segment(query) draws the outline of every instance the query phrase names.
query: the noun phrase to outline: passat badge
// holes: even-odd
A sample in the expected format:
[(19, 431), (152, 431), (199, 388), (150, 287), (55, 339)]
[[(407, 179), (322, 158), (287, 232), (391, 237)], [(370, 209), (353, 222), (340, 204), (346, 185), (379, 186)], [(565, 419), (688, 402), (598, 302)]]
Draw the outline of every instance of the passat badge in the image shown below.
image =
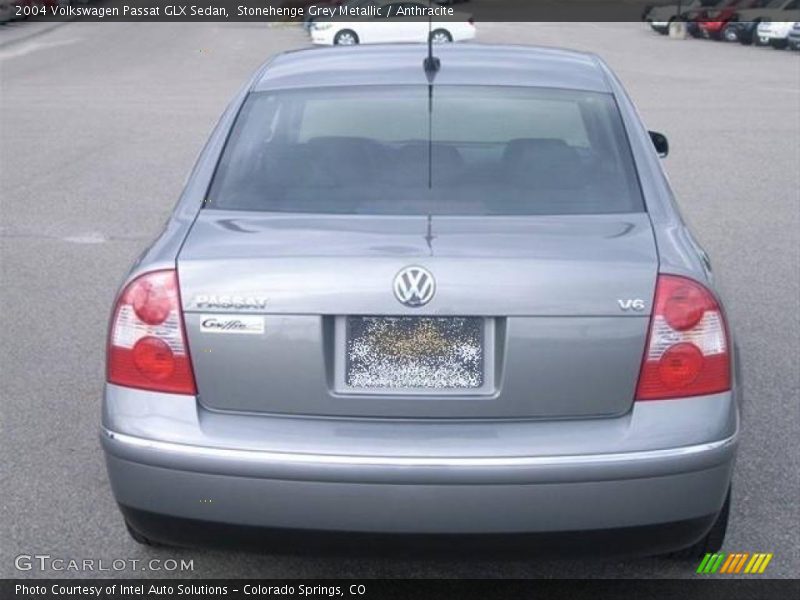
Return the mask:
[(243, 334), (263, 334), (265, 330), (264, 323), (264, 318), (259, 316), (235, 316), (213, 315), (201, 315), (200, 328), (201, 332), (212, 333)]
[(193, 299), (191, 306), (201, 309), (212, 310), (222, 309), (245, 310), (262, 310), (266, 308), (267, 304), (267, 300), (266, 296), (254, 295), (255, 296), (235, 295), (220, 295), (210, 294), (208, 295), (196, 295)]

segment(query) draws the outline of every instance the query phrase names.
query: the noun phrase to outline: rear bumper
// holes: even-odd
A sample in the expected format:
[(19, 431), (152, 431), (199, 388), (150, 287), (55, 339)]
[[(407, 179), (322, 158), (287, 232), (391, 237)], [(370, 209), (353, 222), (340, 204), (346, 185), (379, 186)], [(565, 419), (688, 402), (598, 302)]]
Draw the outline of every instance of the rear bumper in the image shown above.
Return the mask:
[(584, 481), (561, 481), (556, 483), (466, 484), (347, 482), (271, 479), (260, 477), (223, 475), (160, 467), (121, 459), (109, 452), (107, 463), (115, 496), (121, 505), (142, 511), (207, 522), (256, 527), (357, 532), (467, 534), (557, 532), (617, 529), (694, 520), (701, 521), (689, 544), (701, 537), (722, 505), (731, 476), (732, 462), (702, 470), (643, 478)]
[(491, 557), (508, 556), (519, 560), (520, 554), (567, 555), (592, 555), (615, 556), (660, 554), (687, 547), (709, 530), (716, 516), (655, 525), (584, 531), (485, 534), (427, 534), (354, 532), (238, 526), (192, 519), (175, 518), (121, 506), (125, 518), (136, 531), (147, 537), (170, 545), (226, 547), (238, 550), (243, 548), (272, 552), (308, 554), (334, 553), (338, 555), (370, 556), (392, 554), (404, 557), (432, 555), (437, 557), (465, 555), (473, 559), (475, 555)]
[[(618, 418), (555, 422), (419, 422), (318, 419), (213, 414), (201, 408), (193, 398), (111, 388), (107, 390), (102, 438), (112, 487), (117, 501), (133, 516), (158, 515), (220, 525), (277, 529), (416, 534), (498, 534), (602, 531), (661, 526), (681, 533), (673, 538), (655, 537), (637, 551), (667, 551), (691, 544), (705, 533), (725, 500), (735, 457), (738, 411), (730, 393), (689, 400), (638, 403), (629, 414)], [(150, 535), (159, 540), (161, 526)]]
[(727, 463), (731, 459), (736, 442), (735, 437), (691, 446), (634, 452), (577, 455), (466, 457), (376, 456), (293, 453), (193, 446), (140, 438), (103, 429), (102, 440), (107, 454), (125, 461), (170, 470), (207, 474), (213, 476), (313, 482), (403, 485), (518, 485), (575, 483), (670, 476), (705, 470)]

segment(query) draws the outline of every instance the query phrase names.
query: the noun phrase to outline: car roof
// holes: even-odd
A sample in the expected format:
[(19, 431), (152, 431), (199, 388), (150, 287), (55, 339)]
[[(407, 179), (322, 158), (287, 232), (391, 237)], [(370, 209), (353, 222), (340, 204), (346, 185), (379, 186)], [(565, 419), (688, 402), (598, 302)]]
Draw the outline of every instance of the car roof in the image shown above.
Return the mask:
[[(541, 87), (612, 92), (599, 59), (593, 54), (561, 49), (544, 47), (455, 43), (434, 46), (434, 54), (441, 60), (441, 68), (436, 77), (435, 85), (483, 85)], [(378, 44), (350, 47), (316, 48), (282, 53), (271, 61), (253, 86), (254, 91), (332, 86), (399, 85), (428, 84), (422, 65), (428, 51), (426, 44)]]

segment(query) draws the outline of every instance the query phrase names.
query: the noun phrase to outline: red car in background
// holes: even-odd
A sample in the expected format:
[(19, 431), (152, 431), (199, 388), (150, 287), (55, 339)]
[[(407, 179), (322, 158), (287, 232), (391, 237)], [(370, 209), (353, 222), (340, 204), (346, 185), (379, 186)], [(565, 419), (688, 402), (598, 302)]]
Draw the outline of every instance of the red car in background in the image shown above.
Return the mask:
[[(718, 40), (722, 39), (726, 39), (726, 29), (729, 23), (735, 18), (737, 10), (757, 8), (761, 8), (767, 5), (771, 0), (729, 0), (715, 10), (708, 10), (700, 11), (692, 21), (688, 28), (690, 33), (696, 37), (705, 37)], [(737, 39), (735, 33), (732, 42)]]

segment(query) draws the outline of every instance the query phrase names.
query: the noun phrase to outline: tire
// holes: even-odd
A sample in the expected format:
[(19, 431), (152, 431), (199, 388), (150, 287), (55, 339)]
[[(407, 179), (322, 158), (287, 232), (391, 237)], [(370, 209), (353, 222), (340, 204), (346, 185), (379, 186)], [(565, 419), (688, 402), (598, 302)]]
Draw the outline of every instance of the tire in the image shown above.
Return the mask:
[(743, 30), (744, 35), (739, 35), (739, 43), (743, 45), (752, 45), (756, 37), (756, 31), (757, 25), (748, 33), (747, 29)]
[(770, 40), (770, 46), (777, 50), (781, 50), (786, 49), (788, 45), (788, 41), (785, 39), (774, 39)]
[(722, 29), (721, 39), (725, 41), (731, 43), (741, 41), (738, 32), (734, 26), (728, 24)]
[(354, 31), (347, 29), (337, 32), (334, 38), (334, 45), (357, 45), (360, 41), (358, 35)]
[(728, 525), (731, 500), (731, 490), (729, 488), (722, 508), (709, 532), (700, 540), (693, 545), (685, 549), (673, 552), (670, 556), (677, 559), (694, 560), (702, 558), (708, 553), (714, 553), (720, 550), (724, 541)]
[(443, 29), (437, 29), (431, 32), (430, 37), (431, 41), (436, 44), (439, 43), (451, 43), (453, 40), (452, 35), (447, 30)]
[(154, 541), (148, 538), (133, 528), (131, 524), (126, 520), (125, 521), (126, 528), (130, 536), (133, 540), (139, 544), (146, 546), (155, 547), (160, 547), (165, 545)]

